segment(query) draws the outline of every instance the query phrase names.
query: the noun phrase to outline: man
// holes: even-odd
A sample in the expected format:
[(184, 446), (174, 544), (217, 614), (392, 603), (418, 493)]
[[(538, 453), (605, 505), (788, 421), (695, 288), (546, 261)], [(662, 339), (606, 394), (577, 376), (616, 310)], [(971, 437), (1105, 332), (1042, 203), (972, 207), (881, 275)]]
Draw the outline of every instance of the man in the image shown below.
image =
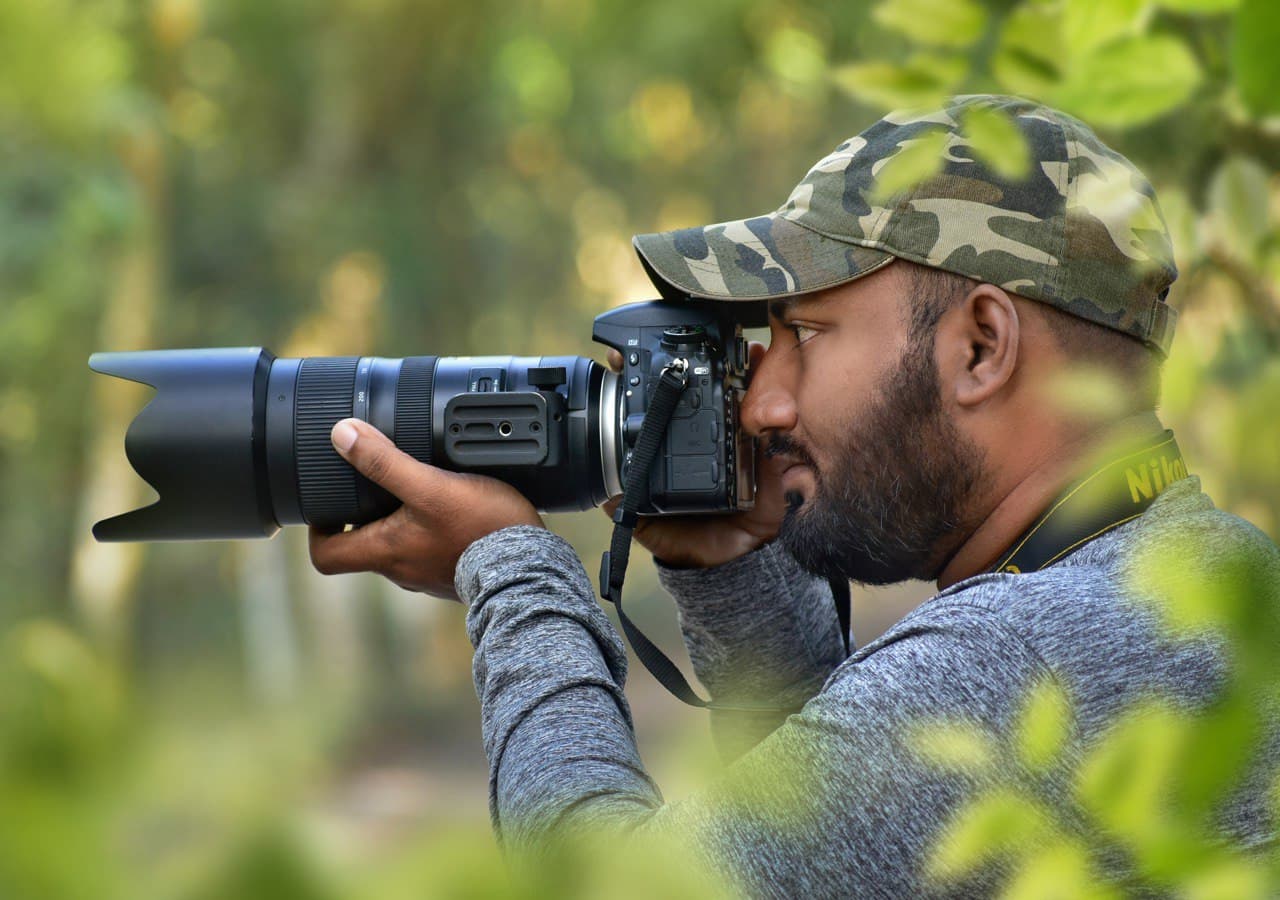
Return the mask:
[[(1048, 682), (1069, 698), (1076, 722), (1063, 758), (1084, 754), (1130, 704), (1153, 695), (1196, 708), (1211, 701), (1225, 662), (1207, 642), (1174, 642), (1162, 629), (1159, 605), (1132, 585), (1143, 551), (1186, 540), (1214, 566), (1240, 550), (1269, 586), (1280, 584), (1280, 555), (1260, 531), (1212, 507), (1155, 418), (1159, 367), (1172, 337), (1174, 314), (1163, 302), (1177, 271), (1152, 188), (1140, 172), (1071, 117), (1018, 98), (972, 96), (924, 114), (890, 114), (819, 161), (778, 211), (759, 218), (636, 238), (636, 247), (663, 295), (769, 304), (771, 345), (754, 349), (754, 375), (741, 411), (743, 425), (763, 446), (757, 506), (733, 517), (644, 521), (635, 534), (657, 557), (664, 585), (677, 600), (694, 668), (718, 705), (711, 723), (732, 766), (705, 794), (666, 807), (637, 756), (623, 685), (625, 654), (570, 546), (545, 530), (532, 505), (503, 483), (420, 466), (364, 423), (340, 422), (333, 443), (354, 466), (404, 500), (402, 511), (353, 533), (313, 536), (313, 560), (322, 572), (377, 570), (405, 586), (468, 603), (495, 827), (509, 848), (533, 847), (550, 835), (613, 825), (679, 835), (739, 890), (771, 896), (899, 896), (992, 891), (1002, 873), (990, 865), (963, 881), (937, 881), (928, 863), (950, 820), (971, 800), (998, 783), (1046, 800), (1067, 822), (1083, 820), (1062, 780), (1011, 767), (995, 774), (937, 768), (920, 751), (920, 726), (957, 722), (1004, 740), (1012, 733), (1028, 692)], [(881, 584), (917, 577), (936, 580), (940, 591), (877, 640), (845, 657), (826, 577)], [(1010, 117), (1030, 149), (1031, 169), (1019, 177), (999, 176), (974, 155), (965, 131), (969, 116), (993, 112)], [(876, 175), (923, 140), (942, 147), (941, 169), (922, 182), (885, 196)], [(1264, 798), (1224, 800), (1223, 832), (1242, 846), (1269, 834)], [(1121, 388), (1085, 404), (1063, 376), (1100, 371)]]

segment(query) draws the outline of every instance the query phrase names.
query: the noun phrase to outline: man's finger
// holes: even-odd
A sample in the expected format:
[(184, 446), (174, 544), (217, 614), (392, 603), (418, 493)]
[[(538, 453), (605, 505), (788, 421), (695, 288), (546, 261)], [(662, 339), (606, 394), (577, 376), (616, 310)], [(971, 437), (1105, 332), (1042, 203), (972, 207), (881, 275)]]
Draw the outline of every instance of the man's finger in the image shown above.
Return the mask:
[(621, 372), (623, 368), (623, 358), (621, 354), (618, 350), (610, 348), (606, 355), (609, 368), (615, 372)]
[(429, 495), (436, 486), (441, 490), (445, 489), (447, 480), (439, 469), (421, 463), (397, 448), (385, 435), (369, 424), (360, 420), (347, 418), (336, 423), (331, 432), (331, 439), (335, 448), (358, 472), (404, 501)]
[(378, 528), (368, 527), (353, 531), (332, 533), (313, 527), (309, 531), (309, 549), (312, 562), (317, 571), (325, 575), (332, 575), (363, 571), (380, 571), (389, 549), (386, 541), (377, 534)]

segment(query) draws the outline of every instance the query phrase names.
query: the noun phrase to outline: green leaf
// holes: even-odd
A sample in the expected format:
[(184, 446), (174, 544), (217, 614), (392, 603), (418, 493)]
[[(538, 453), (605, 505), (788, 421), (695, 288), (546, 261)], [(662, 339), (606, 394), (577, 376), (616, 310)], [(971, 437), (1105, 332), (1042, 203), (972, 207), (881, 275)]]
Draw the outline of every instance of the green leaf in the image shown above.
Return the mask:
[(1241, 0), (1156, 0), (1156, 4), (1171, 10), (1188, 13), (1217, 13), (1239, 8)]
[(1256, 253), (1270, 233), (1269, 196), (1269, 178), (1267, 170), (1254, 160), (1238, 156), (1233, 156), (1226, 159), (1214, 174), (1209, 186), (1208, 197), (1213, 232), (1218, 242), (1230, 253), (1248, 261), (1253, 261)]
[(886, 0), (871, 10), (874, 20), (885, 27), (898, 32), (918, 43), (932, 46), (962, 48), (971, 45), (981, 37), (986, 21), (986, 14), (982, 6), (972, 0)]
[(1067, 0), (1063, 10), (1062, 35), (1069, 55), (1074, 57), (1086, 54), (1116, 38), (1137, 33), (1148, 6), (1145, 0)]
[(821, 83), (826, 73), (827, 63), (825, 48), (815, 35), (805, 30), (797, 28), (781, 28), (769, 38), (766, 48), (765, 59), (770, 68), (784, 81), (800, 86), (807, 86)]
[(1197, 551), (1194, 537), (1178, 537), (1160, 546), (1154, 546), (1135, 555), (1128, 578), (1138, 596), (1147, 599), (1173, 637), (1185, 639), (1203, 635), (1206, 631), (1225, 631), (1238, 618), (1241, 606), (1248, 600), (1228, 576), (1232, 575)]
[(964, 58), (929, 54), (915, 54), (903, 64), (875, 62), (844, 65), (833, 70), (831, 78), (837, 87), (860, 101), (885, 109), (924, 108), (939, 105), (967, 75), (968, 68)]
[(1123, 39), (1106, 45), (1094, 53), (1074, 61), (1065, 82), (1049, 94), (1049, 100), (1093, 124), (1121, 127), (1138, 125), (1152, 120), (1178, 107), (1188, 99), (1202, 79), (1199, 64), (1183, 42), (1171, 36), (1143, 36)]
[(926, 876), (933, 880), (943, 881), (963, 877), (994, 857), (1017, 855), (1041, 839), (1053, 827), (1051, 818), (1041, 806), (1031, 798), (1008, 789), (995, 789), (976, 798), (957, 813), (933, 848), (926, 865)]
[(1117, 888), (1100, 879), (1093, 869), (1087, 849), (1076, 842), (1064, 840), (1054, 843), (1030, 855), (1019, 869), (1000, 895), (1000, 900), (1117, 900), (1123, 896)]
[(1030, 170), (1029, 150), (1024, 136), (1005, 112), (987, 107), (971, 107), (964, 115), (962, 123), (963, 133), (978, 158), (1004, 179), (1016, 180), (1024, 178)]
[(1130, 846), (1144, 847), (1163, 839), (1165, 804), (1187, 738), (1188, 726), (1185, 718), (1167, 706), (1152, 703), (1134, 708), (1116, 724), (1084, 762), (1079, 773), (1077, 788), (1082, 804), (1107, 830)]
[(1231, 66), (1236, 87), (1245, 105), (1255, 114), (1261, 116), (1280, 113), (1280, 53), (1276, 52), (1280, 44), (1280, 5), (1273, 0), (1245, 0), (1236, 15), (1231, 54)]
[(1003, 88), (1011, 93), (1042, 97), (1055, 87), (1061, 78), (1066, 49), (1061, 35), (1063, 30), (1062, 15), (1058, 7), (1049, 7), (1042, 4), (1032, 4), (1015, 8), (1006, 19), (991, 65), (992, 73)]
[(1069, 699), (1061, 686), (1055, 679), (1046, 678), (1034, 685), (1029, 692), (1020, 715), (1016, 730), (1018, 755), (1030, 771), (1042, 771), (1054, 763), (1061, 755), (1070, 732), (1072, 719)]
[(952, 136), (945, 129), (929, 129), (919, 133), (916, 137), (903, 141), (894, 155), (888, 157), (876, 174), (873, 198), (877, 203), (883, 203), (898, 193), (910, 190), (941, 170), (946, 149)]
[(945, 771), (974, 772), (989, 768), (994, 763), (996, 754), (991, 737), (977, 725), (965, 722), (938, 722), (921, 725), (912, 735), (911, 742), (918, 756), (929, 765)]
[(1262, 864), (1258, 861), (1235, 858), (1196, 873), (1181, 884), (1180, 896), (1189, 900), (1263, 900), (1274, 897), (1274, 886)]

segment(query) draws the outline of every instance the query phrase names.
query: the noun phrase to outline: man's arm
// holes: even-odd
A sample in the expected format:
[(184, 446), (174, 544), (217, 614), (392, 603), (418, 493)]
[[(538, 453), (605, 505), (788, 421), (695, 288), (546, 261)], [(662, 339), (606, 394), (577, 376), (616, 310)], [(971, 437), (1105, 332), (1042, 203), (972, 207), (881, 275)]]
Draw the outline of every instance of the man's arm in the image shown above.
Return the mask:
[(723, 565), (708, 569), (674, 568), (658, 563), (660, 582), (678, 604), (683, 635), (697, 676), (718, 703), (779, 707), (777, 712), (711, 711), (712, 734), (723, 757), (730, 761), (750, 749), (813, 696), (846, 656), (829, 586), (823, 579), (807, 574), (776, 541)]
[(997, 628), (986, 613), (952, 606), (862, 650), (806, 706), (725, 772), (724, 778), (700, 795), (666, 806), (639, 760), (623, 690), (624, 648), (596, 601), (585, 572), (567, 542), (539, 528), (506, 528), (472, 544), (459, 561), (455, 586), (469, 607), (468, 632), (476, 647), (475, 678), (483, 709), (484, 740), (490, 767), (490, 802), (494, 823), (506, 847), (521, 856), (537, 852), (550, 837), (605, 832), (612, 828), (670, 835), (723, 875), (731, 876), (753, 893), (784, 896), (920, 896), (923, 860), (950, 813), (983, 783), (980, 775), (933, 770), (916, 756), (916, 727), (940, 719), (956, 719), (997, 732), (1008, 730), (1022, 687), (1043, 667), (1015, 637)]

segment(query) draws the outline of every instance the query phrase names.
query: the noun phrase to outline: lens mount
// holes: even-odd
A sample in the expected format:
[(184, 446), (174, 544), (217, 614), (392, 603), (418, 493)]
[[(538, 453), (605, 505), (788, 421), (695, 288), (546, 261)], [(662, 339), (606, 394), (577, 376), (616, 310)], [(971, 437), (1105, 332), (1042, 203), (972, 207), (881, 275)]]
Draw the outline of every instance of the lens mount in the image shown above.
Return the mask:
[(601, 471), (603, 475), (607, 497), (612, 498), (621, 495), (623, 490), (620, 474), (622, 451), (621, 445), (623, 406), (619, 402), (620, 375), (611, 371), (606, 371), (603, 376), (599, 398), (598, 418), (600, 433)]

